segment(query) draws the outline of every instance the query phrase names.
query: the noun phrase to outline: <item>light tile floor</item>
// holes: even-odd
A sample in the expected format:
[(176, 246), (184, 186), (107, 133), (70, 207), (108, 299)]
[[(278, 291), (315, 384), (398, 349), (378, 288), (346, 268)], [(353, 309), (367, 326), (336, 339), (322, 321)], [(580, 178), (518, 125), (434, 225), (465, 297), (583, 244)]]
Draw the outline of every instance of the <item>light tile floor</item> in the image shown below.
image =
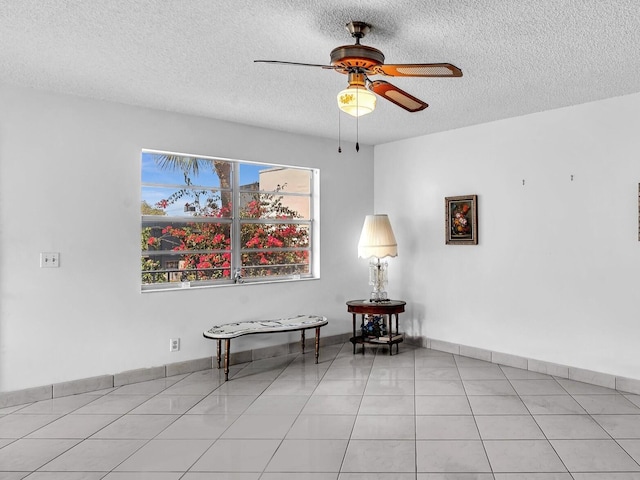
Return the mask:
[(398, 355), (389, 356), (386, 348), (367, 348), (366, 353), (353, 355), (350, 344), (322, 347), (320, 364), (316, 365), (312, 353), (273, 358), (231, 367), (231, 380), (225, 383), (219, 370), (210, 370), (0, 410), (0, 480), (98, 480), (534, 480), (640, 480), (640, 396), (630, 394), (402, 344)]

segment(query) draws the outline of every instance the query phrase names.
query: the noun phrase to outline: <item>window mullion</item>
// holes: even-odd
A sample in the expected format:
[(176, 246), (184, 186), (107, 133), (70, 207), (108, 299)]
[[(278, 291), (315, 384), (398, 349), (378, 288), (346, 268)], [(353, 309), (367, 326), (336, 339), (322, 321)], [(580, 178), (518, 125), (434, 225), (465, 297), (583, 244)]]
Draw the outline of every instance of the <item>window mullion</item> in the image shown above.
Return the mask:
[(235, 281), (235, 276), (237, 271), (241, 271), (242, 267), (241, 254), (241, 238), (240, 215), (240, 207), (241, 199), (239, 182), (239, 170), (237, 162), (232, 162), (232, 225), (231, 229), (232, 233), (231, 264), (232, 268), (231, 273), (232, 280)]

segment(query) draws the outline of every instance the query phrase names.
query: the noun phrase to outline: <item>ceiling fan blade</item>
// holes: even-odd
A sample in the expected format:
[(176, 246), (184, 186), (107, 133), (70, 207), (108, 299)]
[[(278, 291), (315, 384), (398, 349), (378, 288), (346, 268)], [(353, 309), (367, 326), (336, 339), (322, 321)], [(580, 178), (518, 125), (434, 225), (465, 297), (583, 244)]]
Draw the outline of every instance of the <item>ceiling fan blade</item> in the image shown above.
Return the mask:
[(415, 112), (420, 111), (428, 107), (428, 104), (422, 101), (393, 85), (385, 81), (379, 80), (369, 82), (368, 89), (404, 109), (410, 112)]
[(457, 67), (448, 63), (437, 63), (435, 64), (384, 64), (376, 66), (372, 68), (372, 73), (390, 76), (421, 77), (462, 77), (462, 71)]
[(303, 66), (320, 67), (324, 69), (330, 69), (335, 70), (336, 67), (332, 65), (312, 64), (307, 63), (289, 62), (285, 61), (265, 60), (254, 60), (254, 63), (262, 63), (277, 64), (286, 65)]

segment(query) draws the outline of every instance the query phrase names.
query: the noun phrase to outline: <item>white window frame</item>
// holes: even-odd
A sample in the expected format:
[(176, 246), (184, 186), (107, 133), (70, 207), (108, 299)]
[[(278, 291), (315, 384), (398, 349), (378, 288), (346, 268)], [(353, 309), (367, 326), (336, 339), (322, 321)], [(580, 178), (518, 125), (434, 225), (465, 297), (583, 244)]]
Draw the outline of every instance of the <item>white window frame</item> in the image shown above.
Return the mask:
[[(142, 149), (141, 158), (145, 154), (171, 155), (215, 161), (229, 162), (232, 166), (231, 182), (232, 212), (231, 217), (207, 221), (205, 217), (193, 217), (161, 216), (162, 220), (181, 222), (190, 221), (208, 223), (226, 223), (230, 224), (231, 240), (231, 274), (229, 278), (191, 281), (171, 281), (156, 283), (143, 283), (140, 275), (141, 292), (149, 292), (201, 288), (312, 280), (320, 277), (319, 209), (320, 205), (319, 191), (320, 173), (319, 169), (301, 166), (267, 163), (201, 155), (177, 153), (148, 149)], [(275, 169), (298, 169), (310, 172), (310, 193), (283, 192), (275, 193), (286, 197), (303, 196), (309, 198), (309, 219), (288, 219), (240, 218), (241, 194), (250, 192), (259, 195), (275, 195), (272, 190), (241, 190), (238, 167), (244, 164), (264, 166)], [(247, 248), (241, 244), (241, 230), (242, 224), (294, 224), (307, 226), (309, 233), (309, 246), (304, 249), (309, 254), (309, 273), (298, 274), (252, 276), (239, 274), (245, 270), (256, 266), (242, 266), (242, 254), (255, 253), (262, 250)], [(141, 215), (141, 232), (146, 222), (159, 219), (157, 215)], [(141, 192), (144, 187), (155, 186), (166, 186), (170, 184), (151, 184), (141, 182)], [(149, 256), (147, 251), (141, 250), (141, 257)], [(293, 250), (284, 248), (280, 251)], [(166, 270), (158, 270), (159, 273)]]

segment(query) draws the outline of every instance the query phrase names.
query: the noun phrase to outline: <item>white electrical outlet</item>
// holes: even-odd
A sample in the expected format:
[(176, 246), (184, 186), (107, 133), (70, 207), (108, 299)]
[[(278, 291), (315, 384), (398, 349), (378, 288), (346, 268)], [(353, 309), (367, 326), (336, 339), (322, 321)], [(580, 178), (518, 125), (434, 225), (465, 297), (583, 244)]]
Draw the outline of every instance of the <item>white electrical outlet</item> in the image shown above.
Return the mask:
[(57, 252), (41, 252), (40, 255), (40, 268), (55, 268), (59, 267), (60, 259), (60, 254)]
[(180, 339), (178, 338), (174, 339), (170, 339), (170, 352), (180, 351)]

